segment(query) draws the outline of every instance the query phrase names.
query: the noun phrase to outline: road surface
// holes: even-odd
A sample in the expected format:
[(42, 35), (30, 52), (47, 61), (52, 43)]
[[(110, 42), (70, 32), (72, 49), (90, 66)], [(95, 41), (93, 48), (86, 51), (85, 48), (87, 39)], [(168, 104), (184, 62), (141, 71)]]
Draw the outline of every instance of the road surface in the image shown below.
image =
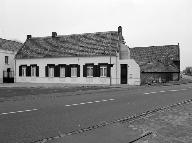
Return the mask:
[[(63, 91), (55, 93), (46, 93), (46, 95), (41, 95), (41, 94), (34, 96), (30, 96), (25, 98), (21, 95), (22, 98), (14, 98), (0, 103), (0, 143), (29, 143), (44, 139), (44, 138), (57, 136), (57, 135), (70, 132), (75, 130), (97, 124), (104, 121), (111, 121), (134, 114), (140, 113), (154, 108), (158, 106), (162, 106), (172, 104), (184, 100), (192, 98), (192, 84), (188, 84), (186, 85), (163, 86), (153, 87), (145, 87), (129, 89), (127, 88), (113, 88), (107, 89), (82, 91), (78, 91), (67, 93)], [(15, 91), (10, 89), (10, 94)]]

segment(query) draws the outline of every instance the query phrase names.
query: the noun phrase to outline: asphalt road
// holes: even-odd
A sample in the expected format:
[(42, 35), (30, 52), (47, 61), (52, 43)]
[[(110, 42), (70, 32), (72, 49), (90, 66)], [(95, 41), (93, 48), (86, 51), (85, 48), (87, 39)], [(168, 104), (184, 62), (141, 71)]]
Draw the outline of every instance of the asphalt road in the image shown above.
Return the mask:
[[(129, 89), (125, 88), (105, 89), (98, 90), (80, 91), (66, 93), (62, 91), (55, 93), (46, 93), (46, 95), (41, 95), (40, 91), (38, 96), (29, 96), (25, 98), (21, 95), (22, 98), (14, 98), (14, 100), (8, 100), (4, 102), (0, 102), (0, 143), (27, 143), (34, 142), (40, 140), (44, 138), (55, 136), (75, 130), (97, 124), (104, 121), (111, 121), (137, 113), (140, 113), (154, 108), (157, 106), (162, 106), (172, 104), (183, 100), (192, 98), (192, 84), (188, 84), (186, 85), (179, 85), (158, 87), (140, 88)], [(10, 93), (15, 92), (10, 89)]]

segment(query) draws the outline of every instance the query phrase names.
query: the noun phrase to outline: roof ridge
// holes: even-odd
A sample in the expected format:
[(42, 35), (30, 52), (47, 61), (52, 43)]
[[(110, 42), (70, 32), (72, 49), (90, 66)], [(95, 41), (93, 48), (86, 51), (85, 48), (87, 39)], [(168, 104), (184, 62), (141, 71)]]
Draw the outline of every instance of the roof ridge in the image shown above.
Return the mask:
[(21, 44), (22, 44), (24, 43), (14, 40), (7, 39), (3, 38), (0, 38), (2, 40), (4, 40), (10, 42), (15, 42)]
[[(94, 32), (90, 33), (92, 32), (86, 33), (73, 34), (61, 35), (57, 35), (56, 39), (58, 37), (65, 37), (63, 36), (67, 37), (74, 36), (83, 35), (92, 34), (96, 34), (109, 33), (118, 33), (118, 31), (105, 31), (103, 32)], [(49, 36), (35, 37), (32, 36), (30, 39), (36, 39), (43, 38), (41, 39), (48, 38), (52, 38), (52, 37), (50, 34)]]
[(159, 45), (153, 46), (155, 45), (149, 46), (142, 46), (130, 47), (131, 49), (136, 48), (143, 48), (156, 47), (163, 47), (174, 46), (178, 46), (178, 44), (173, 45), (175, 44), (172, 44), (168, 45)]

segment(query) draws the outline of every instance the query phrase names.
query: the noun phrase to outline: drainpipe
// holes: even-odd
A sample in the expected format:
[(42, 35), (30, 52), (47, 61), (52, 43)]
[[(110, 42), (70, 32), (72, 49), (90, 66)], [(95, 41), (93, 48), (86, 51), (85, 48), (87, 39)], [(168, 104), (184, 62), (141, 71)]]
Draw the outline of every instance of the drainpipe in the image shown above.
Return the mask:
[(14, 81), (16, 84), (16, 59), (14, 57), (15, 65), (14, 70), (15, 68), (14, 77)]
[(118, 80), (117, 75), (117, 50), (116, 53), (116, 86), (117, 84), (117, 78)]
[(111, 50), (110, 52), (110, 87), (112, 83), (111, 82), (112, 82), (111, 79), (112, 74), (111, 73)]
[(179, 63), (179, 71), (178, 80), (180, 80), (180, 44), (178, 42), (178, 51)]
[(110, 52), (109, 50), (110, 57), (110, 87), (112, 83), (111, 82), (112, 82), (111, 79), (112, 81), (111, 76), (112, 76), (111, 71), (111, 32), (110, 35), (110, 41), (109, 48)]

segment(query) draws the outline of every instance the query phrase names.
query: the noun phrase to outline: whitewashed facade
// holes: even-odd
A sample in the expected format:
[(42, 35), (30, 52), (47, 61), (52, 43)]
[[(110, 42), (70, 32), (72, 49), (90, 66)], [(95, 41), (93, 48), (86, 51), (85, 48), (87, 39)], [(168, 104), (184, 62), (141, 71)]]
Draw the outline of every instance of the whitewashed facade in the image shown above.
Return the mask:
[[(8, 76), (13, 77), (14, 75), (12, 74), (14, 74), (13, 70), (14, 71), (15, 64), (14, 60), (15, 62), (14, 58), (16, 53), (12, 51), (9, 51), (0, 49), (0, 83), (3, 83), (3, 73), (4, 71), (4, 75), (4, 76)], [(9, 73), (9, 75), (6, 75), (5, 74), (7, 74), (7, 71), (12, 71), (10, 72)]]
[[(132, 85), (140, 85), (140, 69), (138, 65), (133, 59), (119, 60), (119, 59), (118, 55), (117, 57), (74, 57), (54, 58), (33, 59), (22, 59), (16, 60), (16, 82), (20, 82), (41, 83), (55, 83), (84, 84), (106, 84), (110, 85), (110, 83), (113, 85), (117, 84), (121, 84), (121, 64), (126, 64), (127, 66), (127, 84)], [(49, 64), (51, 65), (67, 64), (65, 65), (75, 64), (80, 65), (80, 77), (46, 77), (45, 71), (45, 67)], [(110, 63), (114, 66), (112, 67), (111, 68), (111, 77), (92, 77), (94, 76), (88, 77), (84, 77), (83, 74), (83, 66), (87, 64), (92, 64), (97, 65), (102, 63), (106, 63), (110, 64)], [(21, 66), (22, 65), (27, 65), (28, 67), (32, 65), (37, 65), (39, 68), (39, 76), (29, 76), (23, 75), (25, 76), (19, 76), (19, 66)]]

